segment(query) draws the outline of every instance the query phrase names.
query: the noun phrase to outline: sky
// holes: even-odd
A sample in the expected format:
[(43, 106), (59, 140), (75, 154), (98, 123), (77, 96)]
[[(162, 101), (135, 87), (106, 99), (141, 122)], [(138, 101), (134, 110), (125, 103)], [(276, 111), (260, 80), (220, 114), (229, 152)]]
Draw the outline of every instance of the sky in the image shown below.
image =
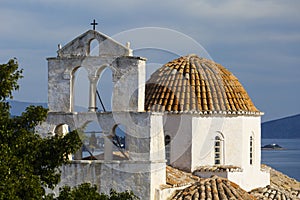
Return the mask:
[[(92, 28), (90, 24), (94, 18), (99, 23), (97, 30), (114, 38), (124, 44), (129, 40), (135, 53), (148, 58), (147, 64), (148, 72), (154, 71), (157, 67), (174, 58), (189, 53), (196, 53), (209, 58), (229, 69), (240, 81), (247, 91), (257, 108), (265, 113), (262, 120), (266, 121), (300, 113), (299, 93), (300, 79), (300, 0), (187, 0), (183, 1), (175, 0), (169, 1), (149, 0), (87, 0), (83, 1), (75, 0), (24, 0), (20, 1), (0, 0), (0, 63), (5, 63), (11, 58), (17, 57), (20, 66), (24, 71), (24, 77), (20, 82), (20, 90), (14, 93), (14, 99), (19, 101), (40, 102), (47, 102), (47, 57), (55, 57), (58, 44), (64, 45), (79, 35)], [(106, 84), (105, 80), (99, 83)], [(78, 96), (79, 106), (81, 101)], [(106, 93), (102, 91), (104, 98)]]

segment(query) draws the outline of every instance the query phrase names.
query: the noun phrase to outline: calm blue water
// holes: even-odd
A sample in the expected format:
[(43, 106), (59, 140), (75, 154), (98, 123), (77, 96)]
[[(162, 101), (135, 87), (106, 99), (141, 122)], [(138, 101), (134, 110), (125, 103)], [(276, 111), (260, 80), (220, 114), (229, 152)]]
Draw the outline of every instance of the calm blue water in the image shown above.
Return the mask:
[(266, 164), (279, 171), (299, 181), (300, 181), (300, 139), (262, 139), (262, 146), (269, 144), (275, 143), (280, 145), (282, 147), (286, 149), (284, 150), (262, 150), (262, 163)]

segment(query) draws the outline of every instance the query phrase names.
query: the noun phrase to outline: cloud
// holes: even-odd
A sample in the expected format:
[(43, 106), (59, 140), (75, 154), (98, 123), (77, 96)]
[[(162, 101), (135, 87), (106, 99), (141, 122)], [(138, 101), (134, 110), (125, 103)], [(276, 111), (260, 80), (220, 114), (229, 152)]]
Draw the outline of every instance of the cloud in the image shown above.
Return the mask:
[[(300, 0), (212, 0), (208, 1), (190, 0), (183, 1), (179, 0), (168, 1), (150, 0), (128, 0), (124, 1), (118, 0), (30, 0), (22, 1), (0, 0), (1, 5), (0, 10), (1, 29), (0, 34), (0, 61), (6, 62), (8, 58), (18, 57), (20, 62), (24, 66), (26, 75), (22, 83), (20, 94), (16, 96), (22, 100), (39, 99), (47, 99), (45, 88), (47, 84), (46, 74), (47, 68), (46, 57), (56, 56), (57, 43), (64, 45), (80, 34), (91, 28), (90, 23), (95, 18), (99, 24), (97, 29), (111, 36), (119, 34), (124, 31), (144, 27), (161, 27), (183, 33), (202, 45), (212, 58), (221, 64), (229, 68), (246, 86), (259, 106), (267, 114), (271, 104), (259, 95), (273, 96), (283, 87), (272, 88), (272, 85), (280, 82), (286, 86), (284, 92), (286, 96), (295, 96), (295, 85), (299, 85), (300, 41)], [(133, 48), (141, 46), (167, 46), (167, 50), (174, 51), (167, 56), (162, 56), (161, 60), (172, 57), (173, 53), (186, 54), (195, 51), (193, 44), (186, 42), (179, 43), (179, 39), (168, 35), (150, 34), (143, 33), (139, 35), (132, 35), (131, 43)], [(290, 100), (290, 107), (285, 109), (283, 116), (296, 111), (300, 111), (299, 105), (293, 104)], [(274, 110), (282, 104), (283, 99), (273, 100)], [(36, 92), (32, 93), (32, 87)]]
[[(300, 1), (290, 0), (283, 1), (279, 0), (237, 0), (215, 1), (199, 1), (189, 0), (187, 5), (191, 14), (202, 17), (204, 16), (212, 18), (218, 18), (221, 16), (223, 20), (235, 20), (233, 21), (252, 20), (263, 19), (270, 18), (268, 19), (291, 17), (298, 16), (298, 9), (300, 5)], [(201, 12), (196, 12), (200, 10), (201, 8)]]

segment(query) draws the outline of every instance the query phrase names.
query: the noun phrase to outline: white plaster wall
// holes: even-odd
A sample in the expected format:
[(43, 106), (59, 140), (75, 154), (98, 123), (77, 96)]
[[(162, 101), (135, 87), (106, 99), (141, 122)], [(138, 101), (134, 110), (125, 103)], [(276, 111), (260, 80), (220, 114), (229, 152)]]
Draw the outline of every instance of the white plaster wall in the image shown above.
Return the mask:
[(122, 57), (115, 60), (114, 65), (119, 70), (113, 75), (114, 87), (112, 101), (113, 104), (112, 109), (114, 112), (125, 111), (135, 111), (140, 112), (144, 111), (145, 84), (146, 73), (145, 66), (145, 59), (140, 58), (136, 57)]
[(164, 129), (165, 135), (170, 135), (171, 139), (170, 146), (170, 164), (175, 167), (184, 170), (191, 170), (191, 152), (192, 136), (191, 131), (192, 133), (192, 123), (190, 115), (186, 115), (169, 114), (164, 116)]
[(134, 112), (96, 113), (88, 112), (86, 113), (51, 113), (48, 116), (48, 126), (43, 125), (44, 129), (48, 128), (52, 125), (64, 123), (69, 124), (74, 128), (78, 125), (82, 125), (90, 121), (98, 121), (104, 132), (110, 132), (113, 127), (117, 124), (125, 125), (128, 136), (126, 142), (130, 160), (126, 161), (101, 160), (95, 161), (90, 161), (74, 160), (71, 165), (62, 166), (62, 179), (60, 184), (55, 190), (57, 193), (58, 187), (66, 184), (72, 186), (78, 185), (85, 182), (89, 182), (98, 186), (100, 192), (109, 192), (110, 188), (114, 188), (118, 191), (123, 191), (127, 189), (131, 190), (142, 199), (155, 199), (155, 189), (161, 185), (166, 183), (166, 169), (164, 149), (163, 120), (162, 113)]
[[(249, 165), (249, 144), (250, 134), (253, 132), (259, 132), (260, 121), (260, 117), (230, 116), (203, 116), (188, 114), (183, 114), (179, 115), (173, 114), (169, 114), (164, 117), (164, 127), (165, 135), (171, 135), (171, 153), (170, 157), (171, 165), (182, 169), (194, 171), (199, 166), (210, 165), (214, 165), (214, 143), (216, 134), (224, 136), (223, 149), (223, 154), (222, 165), (233, 165), (241, 167)], [(253, 159), (260, 158), (259, 156), (260, 152), (258, 151)], [(261, 142), (257, 140), (255, 145), (260, 145)], [(260, 146), (258, 146), (254, 148), (260, 150)], [(254, 162), (259, 163), (260, 159)]]
[[(88, 73), (88, 76), (93, 77), (99, 78), (97, 75), (98, 72), (103, 70), (105, 67), (110, 65), (115, 59), (115, 57), (83, 57), (65, 58), (58, 57), (54, 58), (48, 58), (48, 106), (50, 111), (63, 112), (73, 112), (73, 89), (74, 81), (75, 75), (74, 77), (73, 71), (79, 67), (84, 67)], [(79, 92), (78, 90), (74, 92)]]
[(192, 157), (192, 170), (194, 170), (199, 166), (214, 165), (214, 143), (216, 135), (222, 135), (224, 140), (223, 143), (221, 165), (230, 165), (241, 166), (241, 158), (242, 156), (240, 147), (242, 142), (242, 122), (241, 118), (237, 117), (228, 117), (228, 118), (221, 116), (194, 116), (192, 120), (193, 120), (193, 134)]
[(214, 139), (218, 131), (222, 130), (224, 125), (224, 121), (226, 121), (222, 118), (214, 118), (210, 117), (194, 116), (192, 119), (192, 125), (193, 129), (192, 136), (193, 137), (192, 144), (192, 164), (191, 171), (195, 170), (197, 166), (212, 165), (214, 164)]
[(192, 184), (187, 184), (187, 185), (179, 187), (165, 188), (161, 189), (157, 189), (156, 192), (155, 200), (170, 200), (170, 196), (174, 194), (173, 193), (177, 190), (182, 190), (186, 188)]
[[(246, 170), (249, 166), (250, 170), (252, 168), (260, 169), (261, 161), (261, 118), (259, 117), (245, 117), (243, 123), (243, 128), (245, 131), (244, 145), (243, 143), (244, 150), (242, 151), (246, 152), (247, 158), (245, 155), (242, 165)], [(253, 163), (251, 166), (250, 163), (250, 136), (253, 136)]]
[(240, 172), (239, 171), (233, 172), (222, 171), (218, 172), (195, 172), (195, 176), (196, 175), (203, 178), (208, 178), (214, 175), (225, 178), (235, 183), (241, 187), (243, 189), (247, 191), (251, 191), (253, 189), (261, 187), (264, 187), (270, 184), (270, 176), (269, 172), (264, 171), (260, 171), (260, 169), (255, 169), (251, 170), (244, 170)]
[[(91, 82), (90, 87), (90, 107), (96, 107), (95, 103), (96, 101), (95, 86), (103, 69), (107, 66), (111, 68), (114, 77), (122, 77), (122, 82), (119, 78), (114, 84), (119, 92), (116, 98), (117, 105), (120, 105), (118, 111), (143, 111), (144, 107), (144, 94), (145, 72), (145, 59), (132, 57), (132, 52), (129, 48), (124, 46), (105, 35), (96, 31), (90, 30), (76, 38), (62, 48), (58, 50), (58, 56), (53, 58), (48, 58), (48, 106), (51, 112), (73, 112), (73, 97), (74, 75), (73, 71), (79, 67), (83, 67), (87, 70), (89, 78)], [(90, 56), (90, 42), (94, 39), (98, 41), (99, 55), (95, 56)], [(113, 63), (117, 63), (117, 65), (113, 65)], [(119, 93), (123, 95), (119, 96)]]
[[(171, 114), (164, 116), (164, 125), (165, 135), (167, 134), (171, 136), (171, 165), (180, 169), (191, 171), (193, 171), (200, 166), (214, 166), (214, 143), (216, 135), (221, 135), (224, 137), (223, 148), (223, 154), (222, 165), (233, 165), (241, 168), (243, 172), (210, 172), (202, 173), (202, 175), (200, 176), (209, 177), (214, 174), (224, 177), (238, 184), (243, 188), (247, 190), (268, 185), (269, 183), (269, 174), (260, 172), (261, 150), (260, 116), (245, 116), (237, 115), (215, 116), (183, 114), (180, 115)], [(252, 135), (254, 139), (253, 148), (253, 164), (250, 166), (250, 136)]]
[(243, 138), (245, 133), (243, 129), (243, 116), (234, 116), (230, 117), (225, 117), (223, 126), (222, 130), (214, 130), (217, 131), (221, 131), (224, 136), (224, 153), (223, 151), (224, 160), (223, 165), (232, 165), (240, 167), (242, 166), (242, 160), (244, 156), (245, 158), (245, 151), (244, 153), (242, 149), (243, 143)]
[[(155, 195), (155, 188), (162, 184), (165, 184), (166, 178), (163, 126), (163, 119), (161, 114), (144, 113), (145, 68), (145, 59), (138, 57), (132, 57), (132, 52), (129, 48), (125, 47), (103, 34), (93, 31), (89, 31), (76, 38), (59, 50), (57, 58), (48, 58), (48, 105), (50, 110), (47, 120), (47, 125), (41, 126), (39, 130), (45, 130), (51, 126), (64, 123), (69, 125), (72, 130), (81, 127), (91, 121), (98, 121), (103, 131), (109, 134), (114, 126), (120, 124), (125, 125), (128, 136), (126, 140), (131, 161), (72, 161), (71, 165), (62, 166), (62, 180), (60, 185), (66, 184), (73, 186), (86, 182), (90, 182), (98, 185), (100, 192), (109, 192), (110, 188), (114, 188), (118, 191), (131, 190), (142, 199), (154, 199)], [(87, 70), (91, 83), (90, 88), (90, 106), (95, 107), (95, 100), (94, 87), (101, 72), (107, 65), (113, 70), (113, 81), (114, 85), (113, 98), (113, 113), (97, 113), (93, 112), (83, 113), (73, 113), (73, 100), (74, 70), (79, 67), (83, 67)], [(99, 44), (99, 56), (89, 56), (90, 41), (94, 39), (98, 40)]]
[(154, 199), (155, 195), (155, 190), (158, 189), (161, 184), (165, 184), (166, 177), (165, 174), (165, 163), (156, 162), (128, 161), (72, 161), (71, 165), (66, 165), (62, 167), (62, 172), (61, 181), (57, 187), (53, 190), (57, 195), (60, 187), (64, 185), (75, 186), (85, 182), (88, 182), (92, 184), (97, 184), (99, 192), (109, 193), (110, 189), (112, 188), (120, 192), (127, 190), (130, 190), (141, 199), (146, 199), (150, 200)]
[(47, 118), (47, 122), (38, 127), (37, 131), (40, 131), (40, 135), (45, 133), (43, 131), (51, 132), (50, 128), (60, 124), (65, 124), (69, 125), (70, 129), (73, 130), (81, 127), (92, 121), (98, 122), (103, 132), (107, 134), (112, 133), (114, 127), (120, 124), (124, 126), (126, 133), (126, 144), (130, 159), (135, 160), (140, 160), (165, 161), (164, 137), (163, 126), (163, 117), (161, 113), (137, 112), (108, 112), (102, 113), (96, 112), (69, 113), (49, 112)]
[(122, 124), (126, 129), (126, 146), (131, 160), (138, 160), (165, 161), (164, 148), (163, 122), (162, 113), (137, 112), (113, 112), (112, 115), (115, 124)]
[(43, 138), (47, 137), (55, 135), (54, 134), (54, 130), (56, 126), (57, 125), (46, 123), (48, 122), (42, 122), (42, 123), (36, 126), (35, 128), (35, 132), (37, 133)]
[[(96, 84), (102, 71), (107, 67), (112, 68), (114, 82), (113, 101), (113, 111), (144, 111), (145, 69), (145, 59), (137, 57), (118, 57), (120, 58), (105, 56), (107, 57), (100, 56), (102, 57), (86, 57), (64, 58), (59, 57), (55, 58), (48, 58), (48, 104), (50, 111), (65, 112), (73, 112), (73, 98), (74, 94), (73, 87), (75, 81), (73, 71), (79, 67), (84, 67), (88, 73), (89, 79), (95, 79), (94, 85)], [(94, 90), (90, 98), (95, 99), (96, 95)]]
[(125, 55), (127, 56), (132, 54), (132, 50), (126, 47), (109, 37), (102, 33), (93, 30), (89, 30), (71, 41), (62, 48), (57, 52), (59, 57), (82, 56), (87, 56), (89, 55), (90, 47), (90, 41), (94, 40), (95, 38), (99, 43), (99, 55), (111, 56), (116, 55)]
[(219, 134), (224, 135), (223, 150), (223, 154), (222, 165), (232, 165), (244, 168), (250, 167), (249, 158), (250, 160), (250, 136), (253, 132), (255, 135), (255, 156), (253, 157), (255, 165), (254, 167), (259, 168), (260, 166), (260, 117), (250, 116), (229, 116), (225, 117), (219, 116), (208, 116), (210, 117), (202, 116), (194, 116), (192, 120), (193, 122), (193, 134), (192, 147), (192, 170), (196, 170), (197, 166), (210, 165), (214, 165), (214, 144), (215, 136)]
[(228, 180), (229, 180), (237, 184), (242, 188), (247, 191), (251, 191), (253, 189), (261, 187), (264, 187), (270, 184), (270, 174), (267, 172), (263, 172), (259, 170), (255, 169), (257, 170), (245, 170), (242, 172), (229, 172), (227, 176)]
[(52, 59), (48, 59), (48, 106), (50, 111), (57, 111), (70, 112), (71, 110), (71, 101), (70, 97), (71, 91), (71, 81), (70, 83), (71, 76), (65, 77), (63, 77), (63, 76), (65, 69), (65, 64), (69, 64), (66, 61), (66, 63), (61, 60)]
[[(217, 133), (221, 133), (224, 137), (224, 150), (223, 154), (224, 158), (222, 165), (233, 165), (241, 168), (243, 172), (202, 172), (198, 174), (202, 177), (209, 177), (214, 174), (226, 178), (238, 184), (244, 189), (248, 191), (252, 189), (267, 186), (270, 182), (270, 176), (268, 172), (262, 172), (260, 167), (261, 163), (261, 132), (260, 125), (261, 121), (260, 116), (228, 116), (224, 118), (220, 116), (200, 117), (194, 116), (193, 121), (192, 160), (192, 170), (195, 170), (198, 166), (205, 165), (214, 165), (214, 139)], [(254, 140), (253, 147), (253, 165), (250, 164), (250, 136), (253, 136)]]
[(163, 122), (163, 116), (160, 114), (151, 114), (150, 123), (150, 138), (151, 136), (150, 147), (151, 151), (149, 160), (156, 160), (165, 161), (165, 148), (164, 141)]

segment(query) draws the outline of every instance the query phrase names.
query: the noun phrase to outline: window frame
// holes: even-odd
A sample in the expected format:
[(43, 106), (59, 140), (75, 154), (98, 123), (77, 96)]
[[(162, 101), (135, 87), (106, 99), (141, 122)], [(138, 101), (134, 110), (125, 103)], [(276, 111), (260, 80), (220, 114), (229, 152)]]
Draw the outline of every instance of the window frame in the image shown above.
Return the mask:
[(254, 142), (254, 138), (252, 134), (250, 137), (249, 146), (249, 164), (252, 165), (254, 164), (254, 158), (253, 160), (254, 156), (254, 144), (253, 146)]
[(222, 137), (218, 135), (216, 137), (215, 135), (214, 142), (214, 165), (221, 165), (224, 163), (222, 162), (223, 156), (223, 141), (224, 141)]
[(167, 160), (167, 164), (170, 164), (171, 148), (171, 136), (169, 135), (165, 135), (164, 141), (165, 143), (165, 159)]

